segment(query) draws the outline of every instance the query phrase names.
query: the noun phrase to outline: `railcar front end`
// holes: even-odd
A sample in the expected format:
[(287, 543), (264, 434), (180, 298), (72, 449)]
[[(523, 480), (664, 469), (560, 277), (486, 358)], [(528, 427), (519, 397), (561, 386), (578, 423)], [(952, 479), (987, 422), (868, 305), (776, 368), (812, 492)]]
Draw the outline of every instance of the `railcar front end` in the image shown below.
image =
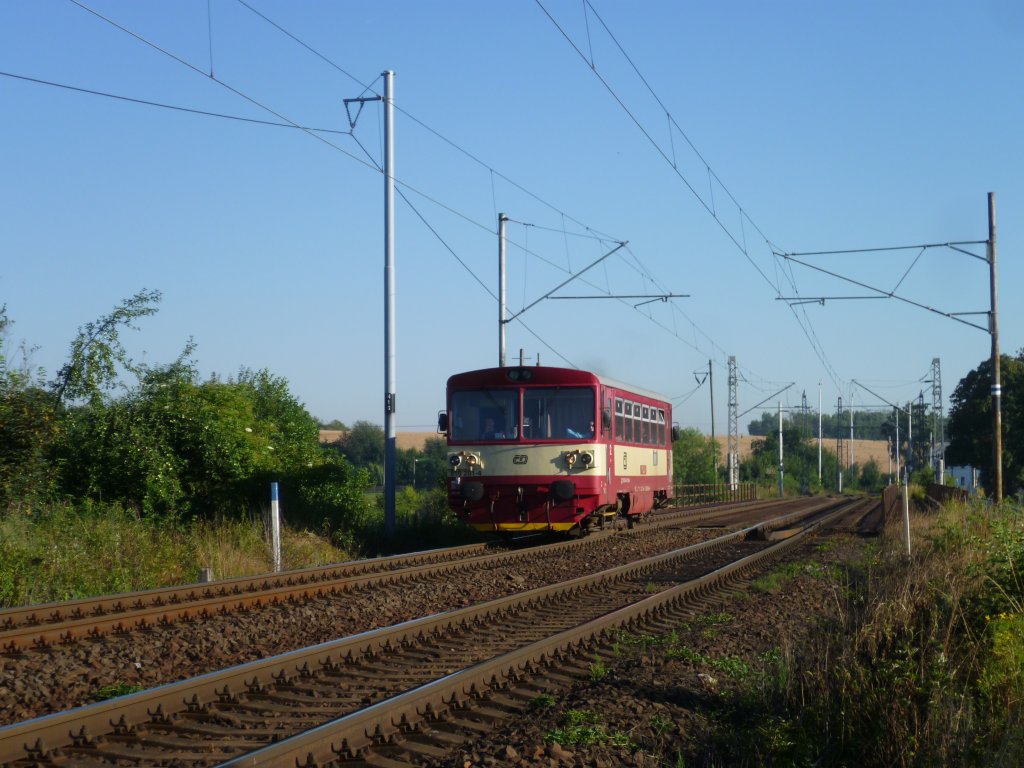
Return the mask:
[[(671, 462), (670, 405), (652, 395), (636, 393), (585, 371), (537, 366), (497, 368), (458, 374), (448, 380), (447, 411), (442, 413), (438, 427), (447, 434), (449, 469), (449, 505), (477, 530), (509, 533), (545, 530), (577, 534), (620, 515), (641, 515), (671, 494)], [(624, 402), (630, 404), (629, 441), (625, 435)]]

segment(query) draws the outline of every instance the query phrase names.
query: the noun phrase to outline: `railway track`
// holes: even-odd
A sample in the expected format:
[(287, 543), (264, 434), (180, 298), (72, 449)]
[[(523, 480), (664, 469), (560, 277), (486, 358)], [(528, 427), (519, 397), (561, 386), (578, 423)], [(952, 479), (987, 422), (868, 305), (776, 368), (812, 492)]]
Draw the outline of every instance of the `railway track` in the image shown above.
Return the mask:
[[(495, 563), (513, 564), (517, 559), (529, 556), (530, 550), (515, 542), (510, 545), (476, 544), (244, 578), (63, 602), (0, 610), (0, 653), (11, 654), (115, 634), (119, 635), (213, 616), (336, 595), (373, 585), (398, 584), (445, 574), (460, 568), (486, 567)], [(736, 520), (753, 512), (766, 515), (778, 506), (778, 502), (745, 502), (706, 508), (671, 509), (651, 517), (649, 524), (635, 532), (683, 523), (694, 524), (725, 517)], [(609, 530), (581, 540), (563, 541), (546, 546), (566, 548), (596, 546), (600, 536), (623, 532)]]
[[(700, 544), (549, 587), (542, 587), (478, 605), (366, 633), (102, 703), (0, 729), (0, 763), (13, 766), (142, 764), (209, 765), (323, 765), (342, 759), (362, 759), (381, 766), (404, 750), (409, 760), (443, 750), (451, 722), (466, 720), (466, 729), (511, 710), (516, 698), (490, 692), (517, 685), (532, 670), (575, 664), (567, 657), (594, 646), (609, 629), (657, 619), (668, 611), (688, 610), (720, 585), (778, 555), (801, 537), (799, 532), (776, 541), (764, 531), (788, 528), (813, 515), (818, 526), (864, 502), (842, 501), (833, 505), (831, 518), (818, 504)], [(484, 715), (464, 715), (477, 698)]]

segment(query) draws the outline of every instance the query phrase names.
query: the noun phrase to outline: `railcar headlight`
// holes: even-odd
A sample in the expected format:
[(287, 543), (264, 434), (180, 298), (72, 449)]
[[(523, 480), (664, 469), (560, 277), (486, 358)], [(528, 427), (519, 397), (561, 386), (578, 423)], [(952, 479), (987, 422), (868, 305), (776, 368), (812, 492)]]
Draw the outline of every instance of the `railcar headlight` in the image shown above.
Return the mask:
[(579, 458), (582, 465), (585, 469), (591, 467), (594, 461), (594, 457), (592, 453), (586, 452), (581, 453)]
[(471, 454), (467, 455), (465, 459), (467, 464), (471, 467), (475, 467), (479, 462), (479, 458), (475, 455)]
[(565, 453), (565, 460), (568, 467), (571, 468), (575, 465), (579, 456), (579, 451), (573, 451)]
[(457, 469), (461, 464), (463, 459), (461, 455), (457, 454), (454, 454), (449, 457), (449, 462), (452, 469)]

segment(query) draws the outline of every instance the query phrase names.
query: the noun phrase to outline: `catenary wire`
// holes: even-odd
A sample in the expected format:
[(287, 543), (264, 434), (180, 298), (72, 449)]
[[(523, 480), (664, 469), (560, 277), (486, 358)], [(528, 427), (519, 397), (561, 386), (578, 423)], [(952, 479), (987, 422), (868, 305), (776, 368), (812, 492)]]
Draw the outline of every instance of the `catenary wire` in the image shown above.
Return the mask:
[[(397, 189), (398, 194), (413, 212), (449, 253), (494, 300), (498, 300), (497, 296), (489, 286), (480, 278), (476, 274), (411, 201), (401, 189)], [(564, 361), (571, 367), (576, 368), (577, 366), (555, 348), (519, 318), (515, 318), (524, 329), (540, 343), (559, 358)], [(364, 146), (353, 133), (352, 138), (372, 162), (376, 163)]]
[[(730, 239), (765, 281), (778, 293), (779, 289), (762, 269), (750, 256), (695, 189), (691, 183), (677, 168), (673, 166), (677, 176), (692, 193)], [(672, 162), (658, 143), (617, 93), (595, 67), (591, 66), (590, 69), (613, 98), (661, 156), (672, 167)], [(586, 57), (565, 30), (550, 13), (540, 0), (534, 0), (537, 4), (570, 45), (586, 63)]]
[[(707, 203), (640, 121), (627, 106), (623, 100), (594, 66), (589, 66), (592, 72), (655, 149), (672, 168), (675, 173), (764, 280), (774, 289), (777, 296), (781, 296), (780, 285), (772, 281), (760, 266), (752, 258), (745, 244), (741, 244), (716, 213), (713, 207)], [(733, 201), (741, 215), (741, 224), (744, 219), (749, 221), (763, 238), (775, 257), (777, 249), (744, 210), (706, 162), (684, 132), (678, 126), (646, 80), (595, 10), (595, 15), (601, 22), (620, 50), (669, 117), (714, 178)], [(823, 349), (815, 342), (813, 332), (809, 332), (798, 314), (793, 312), (795, 318), (803, 330), (813, 350), (838, 388), (842, 388), (834, 368), (827, 360)], [(587, 58), (569, 35), (547, 9), (541, 0), (534, 1), (585, 63)], [(805, 313), (804, 318), (809, 325), (810, 320)]]
[[(203, 76), (207, 77), (238, 96), (278, 117), (287, 122), (279, 124), (280, 125), (293, 128), (303, 130), (326, 144), (332, 148), (379, 172), (382, 172), (378, 165), (371, 163), (366, 163), (361, 159), (332, 143), (312, 133), (312, 129), (307, 128), (298, 124), (281, 115), (271, 108), (235, 88), (229, 84), (217, 78), (207, 74), (187, 61), (146, 39), (140, 35), (126, 28), (109, 18), (91, 8), (78, 0), (71, 0), (71, 2), (125, 33), (157, 50), (167, 56)], [(598, 230), (586, 225), (530, 192), (518, 184), (512, 181), (499, 172), (487, 165), (465, 150), (444, 137), (422, 122), (400, 109), (405, 114), (416, 122), (472, 159), (488, 168), (501, 178), (507, 181), (524, 192), (545, 205), (558, 212), (565, 218), (585, 228), (588, 232), (595, 233), (588, 237), (599, 240), (605, 240), (606, 238), (600, 235)], [(395, 184), (399, 185), (457, 216), (478, 227), (486, 231), (491, 232), (491, 228), (454, 209), (420, 190), (407, 183), (397, 179)], [(245, 6), (290, 37), (311, 51), (316, 53), (312, 48), (306, 45), (278, 25), (272, 22), (264, 16), (256, 11), (246, 4), (242, 3)], [(562, 359), (570, 362), (566, 358), (555, 350), (535, 333), (524, 324), (521, 323), (525, 328), (548, 348)], [(326, 61), (340, 70), (350, 77), (353, 77), (336, 65), (325, 57), (318, 55)], [(411, 203), (405, 195), (402, 196), (410, 206), (414, 208), (418, 216), (422, 216)], [(544, 228), (553, 231), (561, 232), (565, 237), (566, 231), (563, 227), (560, 231), (553, 228)], [(215, 113), (205, 113), (199, 110), (195, 110), (196, 113), (203, 114), (208, 114), (211, 116), (222, 116)], [(580, 233), (571, 232), (572, 236), (584, 237), (589, 236)], [(265, 122), (270, 124), (279, 125), (266, 121), (258, 121), (250, 119), (243, 119), (249, 122)], [(351, 132), (336, 131), (330, 131), (333, 133), (353, 135)], [(364, 93), (373, 87), (369, 85), (364, 85)], [(701, 330), (701, 334), (710, 341), (715, 342)], [(654, 279), (644, 270), (643, 270), (647, 277), (654, 283)], [(687, 317), (687, 320), (698, 330), (692, 320)], [(696, 345), (690, 344), (690, 346), (700, 351)], [(153, 105), (158, 106), (163, 106), (154, 102)], [(135, 100), (141, 103), (146, 103), (141, 100)], [(611, 237), (606, 239), (615, 241)], [(191, 111), (184, 108), (182, 111)], [(459, 259), (465, 268), (466, 265)], [(652, 318), (648, 315), (644, 315), (650, 319)], [(360, 82), (357, 79), (353, 78), (356, 82)], [(480, 280), (474, 275), (474, 279)], [(678, 338), (683, 339), (676, 334)]]
[(164, 103), (75, 86), (0, 70), (0, 76), (16, 79), (46, 86), (148, 106), (198, 115), (218, 118), (267, 126), (341, 135), (349, 132), (334, 129), (320, 128), (300, 125), (289, 122), (279, 122), (203, 110)]
[[(608, 239), (615, 240), (611, 236), (587, 225), (513, 180), (409, 112), (396, 103), (394, 108), (413, 122), (471, 160), (491, 173), (551, 210), (564, 216), (571, 221), (586, 230)], [(372, 84), (365, 84), (335, 62), (262, 13), (253, 8), (243, 0), (235, 0), (240, 4), (320, 59), (364, 88), (364, 93), (372, 90)]]
[[(266, 105), (238, 90), (225, 82), (205, 73), (190, 63), (103, 15), (78, 0), (68, 0), (74, 4), (134, 38), (157, 50), (192, 70), (216, 82), (242, 98), (274, 115), (292, 127), (302, 130), (313, 137), (364, 165), (379, 172), (383, 172), (375, 162), (364, 160), (295, 123)], [(482, 226), (460, 213), (407, 184), (401, 185), (415, 193), (475, 224)], [(522, 324), (525, 329), (552, 352), (572, 366), (572, 363), (542, 339), (526, 325)], [(399, 190), (402, 197), (409, 203), (408, 198)]]
[[(562, 218), (563, 225), (561, 231), (564, 237), (570, 234), (577, 237), (593, 237), (603, 242), (607, 240), (618, 241), (606, 235), (581, 222), (512, 180), (467, 150), (443, 135), (398, 105), (395, 105), (395, 109), (433, 135), (458, 151), (476, 163), (488, 170), (492, 184), (492, 198), (494, 197), (493, 178), (497, 176), (547, 207), (559, 213)], [(308, 44), (276, 22), (254, 8), (243, 0), (236, 0), (239, 4), (246, 8), (315, 56), (363, 87), (364, 93), (372, 90), (372, 84), (361, 83), (357, 78), (328, 57)], [(568, 234), (564, 224), (566, 218), (584, 229), (587, 233), (595, 233), (590, 235), (573, 232)], [(721, 350), (711, 337), (697, 327), (689, 317), (684, 315), (694, 328)], [(532, 255), (553, 266), (558, 266), (538, 254)], [(552, 228), (543, 227), (538, 225), (531, 225), (543, 230), (557, 231)], [(649, 276), (651, 274), (643, 267), (642, 272)], [(584, 0), (584, 13), (586, 13), (587, 0)], [(523, 249), (529, 255), (530, 251), (522, 246), (517, 246)], [(757, 225), (751, 222), (758, 232), (761, 232)], [(745, 215), (737, 202), (737, 208)], [(607, 28), (602, 19), (598, 17), (602, 24)], [(732, 195), (726, 190), (730, 197), (736, 202)], [(570, 268), (567, 272), (572, 273), (570, 261)], [(724, 185), (719, 181), (720, 185), (725, 189)], [(474, 278), (482, 283), (474, 274)], [(684, 138), (689, 140), (684, 133)], [(493, 207), (497, 208), (496, 202)], [(653, 283), (654, 278), (650, 277)], [(589, 284), (589, 281), (583, 280)]]

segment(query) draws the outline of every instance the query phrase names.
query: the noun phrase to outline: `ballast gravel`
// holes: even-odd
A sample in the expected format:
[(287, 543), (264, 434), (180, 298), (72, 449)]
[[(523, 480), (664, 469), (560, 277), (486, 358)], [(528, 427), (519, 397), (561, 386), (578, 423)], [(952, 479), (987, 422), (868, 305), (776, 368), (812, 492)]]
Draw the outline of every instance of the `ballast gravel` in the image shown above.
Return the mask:
[(362, 588), (338, 595), (144, 630), (9, 656), (0, 656), (0, 727), (97, 701), (102, 690), (116, 686), (149, 688), (361, 632), (494, 599), (606, 569), (703, 541), (721, 534), (721, 530), (674, 528), (645, 530), (637, 535), (617, 535), (593, 540), (588, 546), (548, 551), (539, 548), (533, 556), (516, 561), (512, 567), (491, 565), (461, 572), (456, 578), (436, 577), (405, 584)]

